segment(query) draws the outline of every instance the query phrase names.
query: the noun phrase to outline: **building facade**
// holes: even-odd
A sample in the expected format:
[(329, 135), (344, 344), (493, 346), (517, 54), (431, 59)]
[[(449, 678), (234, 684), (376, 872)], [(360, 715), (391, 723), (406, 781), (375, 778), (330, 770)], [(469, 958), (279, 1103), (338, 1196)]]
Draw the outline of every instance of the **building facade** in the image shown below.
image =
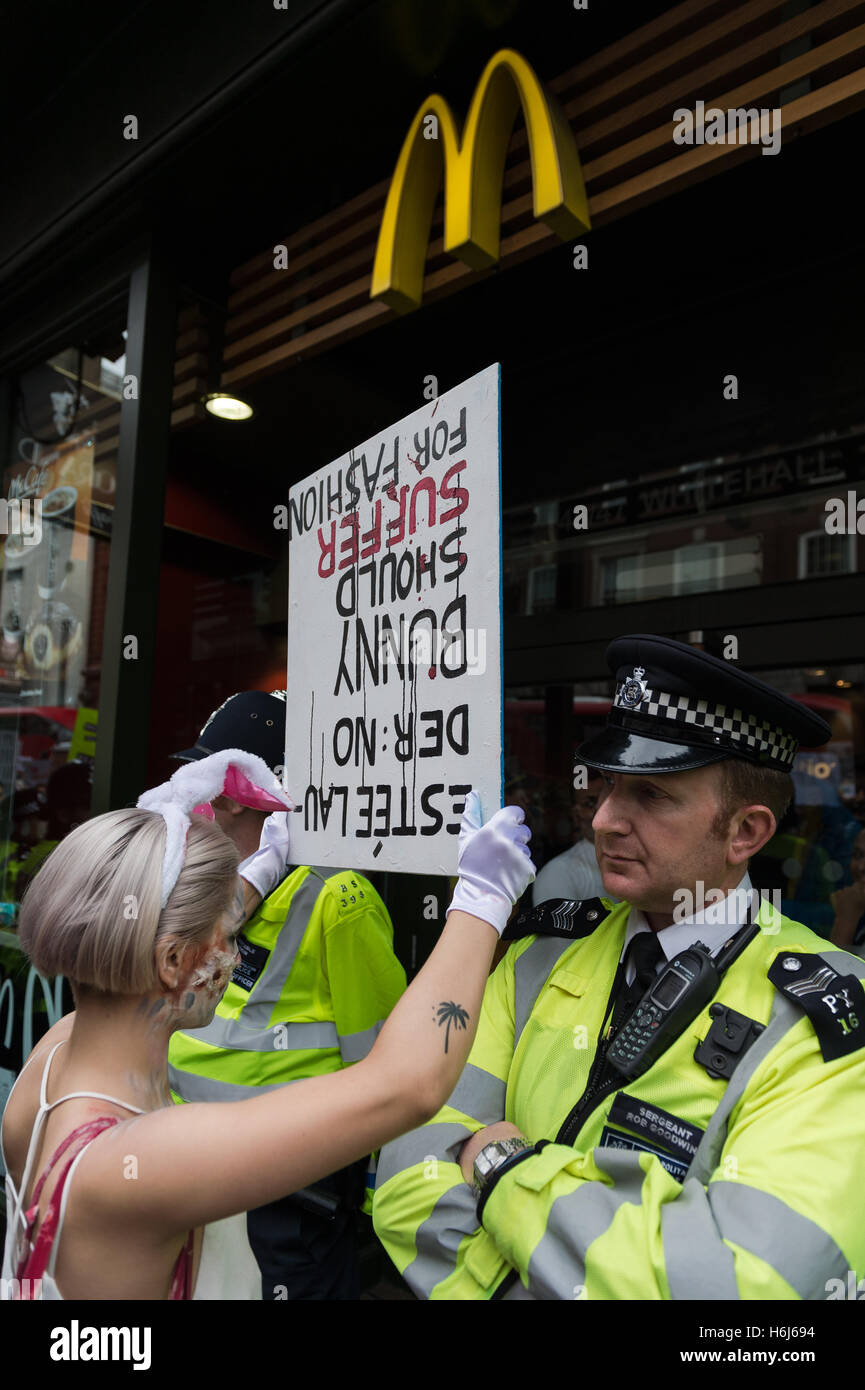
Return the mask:
[[(2, 872), (0, 1075), (9, 1084), (33, 1040), (64, 1005), (63, 983), (36, 978), (16, 948), (19, 898), (50, 846), (85, 816), (126, 804), (171, 772), (168, 754), (191, 743), (212, 710), (237, 689), (285, 684), (288, 542), (272, 519), (289, 486), (420, 404), (431, 380), (441, 392), (493, 362), (501, 362), (506, 793), (526, 806), (538, 865), (570, 845), (573, 749), (603, 716), (611, 689), (604, 648), (622, 632), (656, 632), (705, 645), (821, 711), (833, 727), (828, 749), (799, 755), (796, 806), (753, 872), (756, 885), (781, 892), (785, 910), (829, 934), (834, 890), (850, 882), (851, 845), (865, 818), (863, 561), (865, 441), (862, 250), (852, 161), (865, 120), (865, 54), (853, 3), (753, 0), (568, 11), (541, 25), (536, 7), (510, 1), (459, 7), (385, 3), (294, 6), (231, 28), (228, 6), (217, 7), (192, 78), (181, 60), (191, 38), (177, 28), (152, 91), (157, 34), (113, 32), (99, 65), (83, 68), (103, 97), (72, 111), (73, 155), (58, 168), (58, 119), (70, 76), (58, 66), (56, 95), (18, 151), (20, 173), (34, 156), (45, 180), (8, 222), (0, 267), (3, 482), (9, 524), (3, 552), (0, 741)], [(435, 942), (449, 894), (443, 881), (380, 875), (405, 967), (413, 973)], [(255, 410), (249, 421), (214, 420), (202, 402), (219, 390), (244, 398)], [(477, 180), (477, 221), (461, 233), (448, 224), (473, 197)], [(401, 203), (392, 201), (402, 151), (406, 174)]]

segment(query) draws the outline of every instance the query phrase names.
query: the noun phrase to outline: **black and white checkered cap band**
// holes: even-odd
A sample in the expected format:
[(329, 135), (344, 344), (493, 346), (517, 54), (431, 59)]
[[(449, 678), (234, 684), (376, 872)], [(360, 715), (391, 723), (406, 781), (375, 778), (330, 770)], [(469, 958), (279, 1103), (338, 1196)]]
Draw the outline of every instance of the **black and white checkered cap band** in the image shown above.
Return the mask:
[(697, 736), (695, 741), (727, 747), (751, 759), (774, 763), (784, 770), (792, 768), (799, 743), (779, 726), (773, 726), (755, 716), (744, 714), (741, 709), (720, 704), (712, 704), (703, 699), (646, 688), (636, 705), (621, 698), (627, 682), (617, 684), (613, 707), (633, 716), (642, 716), (653, 721), (668, 720), (678, 725), (688, 726)]

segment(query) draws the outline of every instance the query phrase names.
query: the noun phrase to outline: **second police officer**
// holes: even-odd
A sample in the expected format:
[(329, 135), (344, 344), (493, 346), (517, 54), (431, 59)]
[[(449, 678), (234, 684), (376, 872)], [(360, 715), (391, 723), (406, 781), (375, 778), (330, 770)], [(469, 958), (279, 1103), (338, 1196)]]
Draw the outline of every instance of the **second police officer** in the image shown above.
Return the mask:
[[(337, 1071), (367, 1056), (384, 1021), (406, 987), (405, 974), (393, 951), (393, 928), (387, 909), (371, 883), (356, 871), (301, 865), (282, 866), (277, 885), (264, 898), (238, 938), (241, 960), (208, 1028), (173, 1035), (169, 1049), (169, 1075), (174, 1096), (187, 1101), (244, 1099), (280, 1084)], [(355, 1213), (364, 1201), (366, 1164), (361, 1162), (309, 1188), (248, 1213), (249, 1240), (261, 1269), (263, 1299), (357, 1299), (360, 1291)], [(232, 696), (209, 718), (194, 746), (174, 756), (181, 760), (198, 759), (232, 747), (258, 754), (277, 775), (282, 771), (286, 734), (286, 692), (246, 691)], [(223, 796), (214, 801), (215, 819), (245, 857), (258, 851), (266, 814)]]

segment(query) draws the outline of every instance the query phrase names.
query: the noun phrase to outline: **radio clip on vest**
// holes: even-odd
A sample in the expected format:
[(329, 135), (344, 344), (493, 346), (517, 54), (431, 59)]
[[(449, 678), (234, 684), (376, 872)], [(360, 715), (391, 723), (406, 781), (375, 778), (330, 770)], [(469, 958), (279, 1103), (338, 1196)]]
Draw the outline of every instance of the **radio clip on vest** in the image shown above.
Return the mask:
[(668, 962), (633, 1010), (632, 1014), (611, 1043), (607, 1055), (607, 1062), (625, 1078), (635, 1078), (645, 1073), (702, 1011), (717, 991), (724, 973), (760, 930), (757, 922), (751, 922), (734, 935), (714, 959), (707, 946), (698, 941)]

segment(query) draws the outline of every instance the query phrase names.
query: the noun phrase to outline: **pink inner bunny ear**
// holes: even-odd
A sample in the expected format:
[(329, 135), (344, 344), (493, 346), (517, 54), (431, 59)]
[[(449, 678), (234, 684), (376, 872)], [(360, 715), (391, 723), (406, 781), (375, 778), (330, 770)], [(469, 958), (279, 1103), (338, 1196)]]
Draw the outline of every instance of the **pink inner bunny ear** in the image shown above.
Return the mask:
[(257, 786), (238, 768), (230, 763), (226, 775), (223, 790), (223, 794), (231, 797), (243, 805), (264, 811), (285, 811), (290, 800), (287, 796), (284, 802)]
[(193, 808), (193, 814), (199, 814), (211, 821), (215, 821), (215, 815), (212, 806), (208, 803), (201, 803)]

